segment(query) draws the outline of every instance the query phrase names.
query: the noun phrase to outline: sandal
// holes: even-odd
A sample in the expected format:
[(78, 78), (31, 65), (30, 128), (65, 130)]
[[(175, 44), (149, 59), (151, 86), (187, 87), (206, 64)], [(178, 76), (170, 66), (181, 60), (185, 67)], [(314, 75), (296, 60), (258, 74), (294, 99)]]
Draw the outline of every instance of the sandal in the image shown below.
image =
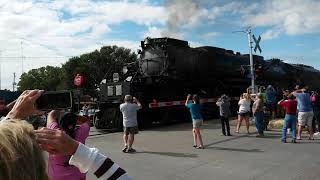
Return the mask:
[(204, 147), (198, 146), (197, 145), (196, 149), (204, 149)]
[(195, 148), (199, 147), (197, 145), (193, 145), (194, 149)]

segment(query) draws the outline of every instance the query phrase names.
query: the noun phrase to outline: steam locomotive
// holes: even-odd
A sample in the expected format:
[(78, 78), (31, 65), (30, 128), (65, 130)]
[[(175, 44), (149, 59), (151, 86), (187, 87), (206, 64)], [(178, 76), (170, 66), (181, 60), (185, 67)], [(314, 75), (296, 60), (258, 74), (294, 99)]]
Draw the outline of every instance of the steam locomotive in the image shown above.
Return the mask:
[[(94, 125), (98, 128), (113, 128), (118, 129), (122, 128), (122, 116), (119, 110), (119, 104), (122, 103), (124, 95), (129, 94), (137, 97), (141, 102), (143, 107), (138, 113), (138, 117), (139, 125), (144, 127), (156, 123), (164, 124), (172, 122), (174, 120), (181, 121), (190, 119), (189, 114), (184, 106), (184, 100), (187, 94), (199, 94), (204, 107), (203, 114), (209, 118), (214, 116), (217, 112), (215, 102), (221, 94), (226, 94), (232, 97), (238, 97), (240, 93), (245, 92), (250, 85), (249, 68), (249, 55), (221, 48), (206, 46), (191, 48), (187, 41), (169, 38), (147, 38), (141, 42), (141, 48), (138, 52), (140, 56), (135, 66), (124, 67), (124, 71), (120, 72), (114, 73), (113, 78), (100, 85), (99, 98), (99, 105), (100, 111), (94, 121)], [(320, 88), (320, 72), (312, 67), (303, 65), (289, 64), (285, 63), (278, 59), (265, 61), (263, 57), (254, 55), (254, 60), (257, 84), (264, 86), (272, 84), (280, 88), (287, 88), (302, 80), (307, 84), (316, 88)], [(233, 107), (237, 108), (237, 98), (233, 98)]]

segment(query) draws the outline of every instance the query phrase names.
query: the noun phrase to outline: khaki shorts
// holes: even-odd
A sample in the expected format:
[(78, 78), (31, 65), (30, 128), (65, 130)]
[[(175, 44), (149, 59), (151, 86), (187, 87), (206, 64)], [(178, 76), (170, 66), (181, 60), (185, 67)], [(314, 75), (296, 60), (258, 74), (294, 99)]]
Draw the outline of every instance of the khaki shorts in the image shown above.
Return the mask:
[(202, 127), (203, 121), (202, 119), (193, 119), (193, 128), (200, 128), (201, 125)]
[(136, 126), (132, 127), (124, 127), (124, 133), (125, 135), (134, 134), (138, 134), (139, 132), (138, 127)]
[(301, 126), (305, 126), (307, 125), (308, 127), (312, 127), (313, 113), (312, 111), (308, 112), (299, 112), (298, 115), (298, 125)]

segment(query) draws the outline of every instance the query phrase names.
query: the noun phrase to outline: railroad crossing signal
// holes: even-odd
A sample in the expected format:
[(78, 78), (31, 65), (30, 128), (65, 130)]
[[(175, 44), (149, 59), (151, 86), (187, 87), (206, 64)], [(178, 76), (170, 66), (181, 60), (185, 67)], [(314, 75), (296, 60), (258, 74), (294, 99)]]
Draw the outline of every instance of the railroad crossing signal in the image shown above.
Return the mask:
[(256, 38), (253, 34), (252, 36), (254, 40), (256, 45), (255, 44), (254, 52), (258, 51), (257, 50), (257, 48), (260, 52), (261, 54), (262, 51), (259, 44), (261, 40), (261, 38), (260, 34), (257, 40)]

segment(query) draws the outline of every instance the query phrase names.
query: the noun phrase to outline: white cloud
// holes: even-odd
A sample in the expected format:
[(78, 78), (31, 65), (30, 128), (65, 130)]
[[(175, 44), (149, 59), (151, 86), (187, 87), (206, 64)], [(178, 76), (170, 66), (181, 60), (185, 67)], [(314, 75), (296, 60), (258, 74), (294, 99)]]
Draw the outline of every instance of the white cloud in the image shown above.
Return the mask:
[(8, 82), (7, 80), (15, 71), (19, 77), (21, 73), (22, 67), (20, 58), (7, 58), (10, 57), (21, 57), (21, 41), (23, 41), (23, 55), (29, 57), (46, 57), (44, 58), (25, 58), (23, 68), (25, 72), (33, 68), (37, 68), (41, 66), (50, 65), (59, 66), (71, 56), (75, 56), (95, 50), (102, 46), (101, 42), (107, 42), (104, 44), (123, 46), (134, 50), (138, 48), (139, 42), (117, 39), (117, 37), (106, 39), (108, 33), (112, 32), (111, 26), (128, 21), (141, 25), (149, 26), (164, 25), (167, 19), (167, 14), (162, 6), (154, 6), (145, 0), (139, 1), (102, 1), (80, 0), (39, 1), (34, 0), (1, 0), (0, 5), (0, 51), (2, 51), (2, 88), (10, 88), (12, 82)]
[(163, 32), (163, 29), (153, 26), (147, 28), (149, 29), (145, 32), (143, 34), (142, 38), (149, 37), (154, 38), (161, 37), (161, 33)]
[[(258, 5), (255, 10), (253, 9), (251, 13), (246, 14), (243, 19), (246, 19), (247, 25), (260, 26), (275, 28), (279, 28), (285, 33), (289, 35), (296, 35), (300, 34), (320, 32), (320, 1), (314, 0), (303, 0), (305, 1), (297, 0), (280, 0), (282, 1), (274, 0), (264, 1), (266, 3)], [(279, 32), (272, 30), (268, 30), (270, 31), (264, 34), (270, 35), (266, 37), (274, 38), (277, 37)]]
[(207, 40), (208, 39), (212, 40), (212, 38), (214, 38), (218, 36), (220, 34), (217, 32), (211, 32), (207, 33), (201, 36), (201, 38)]
[(262, 39), (264, 40), (268, 40), (276, 38), (281, 34), (281, 30), (277, 29), (270, 29), (268, 30), (261, 35)]

